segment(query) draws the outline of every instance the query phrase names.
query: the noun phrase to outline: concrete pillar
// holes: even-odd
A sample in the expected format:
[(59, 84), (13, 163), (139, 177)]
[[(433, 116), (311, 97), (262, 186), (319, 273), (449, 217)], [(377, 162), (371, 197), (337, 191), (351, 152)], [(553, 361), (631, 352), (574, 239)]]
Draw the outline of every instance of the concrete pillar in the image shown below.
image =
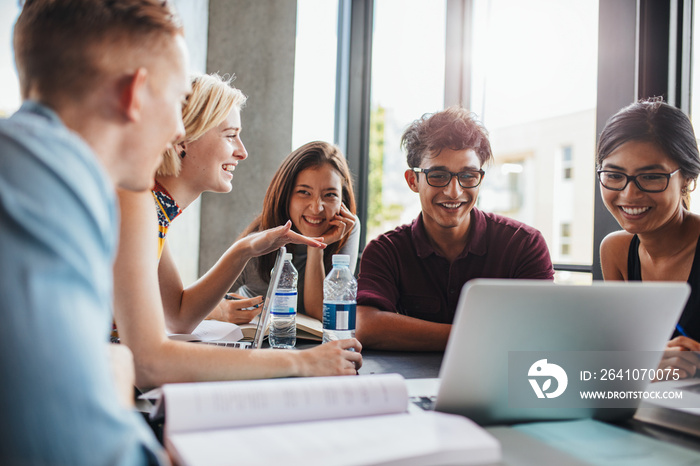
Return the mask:
[(242, 139), (250, 156), (239, 165), (234, 174), (232, 193), (204, 193), (201, 204), (200, 251), (199, 271), (200, 275), (208, 270), (246, 227), (260, 212), (265, 192), (274, 172), (283, 158), (291, 151), (292, 131), (294, 65), (296, 26), (296, 0), (210, 0), (207, 72), (235, 74), (234, 85), (249, 97), (242, 114)]

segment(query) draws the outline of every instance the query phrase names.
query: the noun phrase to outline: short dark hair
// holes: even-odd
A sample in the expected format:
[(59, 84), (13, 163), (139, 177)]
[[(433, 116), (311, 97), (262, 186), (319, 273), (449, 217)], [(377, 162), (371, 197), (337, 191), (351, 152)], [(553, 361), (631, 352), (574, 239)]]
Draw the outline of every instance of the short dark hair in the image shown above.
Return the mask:
[(34, 89), (44, 99), (51, 101), (60, 95), (75, 98), (79, 98), (103, 78), (101, 64), (115, 58), (100, 47), (112, 44), (114, 51), (123, 50), (125, 46), (155, 48), (160, 46), (165, 37), (183, 34), (182, 24), (175, 11), (167, 1), (161, 0), (26, 0), (14, 28), (14, 53), (23, 98), (29, 97), (30, 90)]
[(427, 154), (438, 155), (443, 148), (458, 150), (473, 149), (479, 158), (482, 166), (493, 159), (492, 153), (487, 131), (477, 119), (475, 114), (460, 106), (452, 106), (442, 111), (431, 114), (424, 114), (421, 118), (414, 121), (404, 132), (401, 141), (401, 146), (406, 150), (408, 167), (419, 167), (423, 157)]

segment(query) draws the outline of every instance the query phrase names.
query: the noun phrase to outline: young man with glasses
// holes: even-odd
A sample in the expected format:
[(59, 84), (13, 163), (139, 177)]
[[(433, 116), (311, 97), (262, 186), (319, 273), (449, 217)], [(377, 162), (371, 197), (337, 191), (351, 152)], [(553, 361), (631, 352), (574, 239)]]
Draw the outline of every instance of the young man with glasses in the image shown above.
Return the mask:
[(417, 120), (402, 135), (402, 145), (406, 151), (409, 168), (405, 173), (405, 178), (411, 190), (419, 194), (422, 212), (413, 222), (381, 235), (367, 245), (362, 255), (358, 282), (357, 337), (366, 348), (422, 351), (445, 350), (461, 289), (468, 280), (475, 278), (508, 278), (553, 279), (553, 270), (548, 248), (540, 232), (520, 222), (475, 208), (481, 182), (485, 174), (482, 167), (493, 158), (487, 132), (465, 108), (453, 107)]

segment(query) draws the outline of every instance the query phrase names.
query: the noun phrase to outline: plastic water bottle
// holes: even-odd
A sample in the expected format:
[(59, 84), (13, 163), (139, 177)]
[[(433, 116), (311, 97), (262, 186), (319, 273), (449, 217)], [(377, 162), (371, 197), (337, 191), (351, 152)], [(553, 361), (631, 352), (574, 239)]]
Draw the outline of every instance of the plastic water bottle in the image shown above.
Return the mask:
[(273, 301), (271, 308), (269, 341), (271, 348), (291, 348), (295, 346), (296, 342), (297, 283), (298, 279), (298, 273), (292, 263), (292, 253), (286, 253), (282, 265), (282, 270), (280, 280)]
[(349, 268), (349, 256), (338, 254), (332, 257), (333, 268), (324, 280), (323, 325), (323, 343), (335, 340), (351, 338), (355, 337), (356, 321), (356, 304), (357, 282)]

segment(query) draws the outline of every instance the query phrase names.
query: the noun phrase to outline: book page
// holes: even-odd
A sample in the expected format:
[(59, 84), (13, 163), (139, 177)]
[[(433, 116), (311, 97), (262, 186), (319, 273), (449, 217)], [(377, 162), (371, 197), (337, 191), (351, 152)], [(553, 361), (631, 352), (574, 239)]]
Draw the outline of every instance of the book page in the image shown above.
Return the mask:
[(305, 332), (310, 335), (315, 337), (322, 338), (323, 332), (323, 325), (321, 321), (310, 316), (303, 314), (298, 313), (296, 317), (297, 331), (298, 333)]
[(353, 417), (377, 414), (398, 413), (407, 411), (408, 397), (405, 381), (398, 373), (349, 377), (321, 377), (277, 379), (246, 381), (167, 384), (163, 386), (166, 414), (166, 430), (171, 433), (175, 432), (303, 421)]
[[(260, 315), (258, 314), (252, 319), (250, 323), (238, 325), (241, 329), (246, 340), (254, 340)], [(269, 325), (266, 330), (265, 335), (269, 335)]]
[(465, 417), (435, 412), (424, 412), (420, 414), (395, 414), (357, 418), (314, 421), (302, 423), (174, 434), (166, 436), (165, 443), (169, 452), (184, 466), (245, 464), (359, 465), (433, 466), (437, 464), (495, 464), (501, 459), (500, 444), (489, 433)]

